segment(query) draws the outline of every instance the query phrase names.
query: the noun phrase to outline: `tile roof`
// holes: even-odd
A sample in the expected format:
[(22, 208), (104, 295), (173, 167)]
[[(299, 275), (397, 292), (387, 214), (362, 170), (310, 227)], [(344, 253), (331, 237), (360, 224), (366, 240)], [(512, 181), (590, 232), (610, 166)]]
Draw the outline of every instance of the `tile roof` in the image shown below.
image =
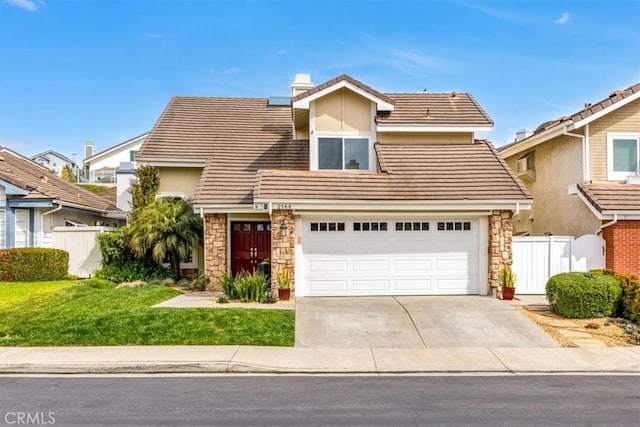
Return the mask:
[(346, 74), (343, 74), (335, 78), (329, 80), (312, 88), (293, 97), (292, 102), (298, 101), (329, 88), (334, 85), (343, 81), (348, 82), (368, 93), (388, 103), (393, 104), (393, 100), (386, 95), (357, 80)]
[(513, 174), (488, 141), (479, 141), (469, 145), (376, 145), (382, 173), (355, 173), (343, 172), (260, 170), (257, 175), (254, 190), (254, 198), (262, 200), (348, 200), (357, 201), (410, 200), (433, 201), (492, 200), (532, 200), (531, 195), (524, 186)]
[(471, 94), (465, 93), (428, 93), (400, 93), (386, 94), (393, 100), (395, 107), (393, 111), (385, 112), (378, 112), (376, 119), (377, 124), (394, 125), (472, 125), (493, 126), (493, 121), (477, 102)]
[(607, 211), (640, 211), (640, 185), (636, 184), (614, 183), (606, 184), (578, 184), (578, 189), (600, 213)]
[(0, 178), (16, 186), (30, 191), (26, 198), (31, 199), (51, 199), (58, 202), (76, 205), (91, 210), (104, 212), (118, 209), (113, 204), (93, 193), (53, 174), (49, 170), (26, 158), (5, 148), (0, 147)]
[(581, 110), (569, 116), (563, 116), (559, 118), (542, 123), (534, 132), (531, 136), (502, 146), (499, 150), (503, 151), (508, 148), (522, 143), (544, 131), (566, 124), (570, 121), (574, 123), (585, 119), (604, 110), (637, 93), (640, 92), (640, 83), (637, 83), (623, 90), (617, 90), (613, 92), (607, 97), (595, 103), (589, 103)]
[(247, 157), (249, 161), (279, 141), (288, 141), (292, 140), (291, 107), (268, 107), (268, 98), (228, 98), (206, 97), (173, 97), (167, 106), (137, 154), (137, 160), (142, 161), (149, 159), (189, 159), (206, 161), (210, 156), (222, 154), (230, 156)]

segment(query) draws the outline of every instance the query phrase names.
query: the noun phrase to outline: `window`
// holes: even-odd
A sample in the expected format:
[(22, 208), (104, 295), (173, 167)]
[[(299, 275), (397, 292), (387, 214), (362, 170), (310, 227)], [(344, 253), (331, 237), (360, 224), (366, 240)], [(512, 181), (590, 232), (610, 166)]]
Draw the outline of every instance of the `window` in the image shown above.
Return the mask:
[(25, 247), (29, 246), (29, 209), (15, 209), (15, 248)]
[(353, 231), (387, 231), (387, 222), (353, 222)]
[(630, 175), (636, 174), (640, 173), (639, 165), (640, 161), (640, 135), (636, 134), (609, 133), (607, 138), (608, 142), (607, 148), (608, 168), (608, 180), (619, 181), (623, 181)]
[(318, 170), (369, 170), (369, 140), (366, 138), (359, 138), (323, 137), (318, 139)]
[(395, 227), (396, 231), (429, 231), (429, 222), (396, 222)]
[(130, 153), (130, 160), (131, 162), (135, 162), (136, 161), (137, 151), (135, 150), (131, 150)]
[(333, 232), (337, 231), (340, 232), (345, 231), (345, 222), (311, 222), (310, 225), (310, 231), (315, 232), (319, 231), (324, 232), (328, 231)]
[(438, 222), (437, 227), (438, 231), (471, 231), (471, 223), (464, 221), (449, 221), (447, 222)]

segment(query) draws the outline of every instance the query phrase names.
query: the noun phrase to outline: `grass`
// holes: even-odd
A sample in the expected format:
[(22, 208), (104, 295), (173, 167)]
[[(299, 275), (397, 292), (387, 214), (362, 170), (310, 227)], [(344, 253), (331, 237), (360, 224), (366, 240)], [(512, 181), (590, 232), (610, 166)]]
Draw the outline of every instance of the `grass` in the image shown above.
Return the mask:
[(292, 346), (294, 342), (294, 312), (287, 310), (231, 309), (220, 310), (204, 308), (200, 309), (150, 308), (156, 304), (179, 294), (177, 290), (159, 286), (115, 289), (113, 282), (94, 280), (70, 282), (20, 283), (0, 283), (0, 346), (137, 345), (259, 345)]

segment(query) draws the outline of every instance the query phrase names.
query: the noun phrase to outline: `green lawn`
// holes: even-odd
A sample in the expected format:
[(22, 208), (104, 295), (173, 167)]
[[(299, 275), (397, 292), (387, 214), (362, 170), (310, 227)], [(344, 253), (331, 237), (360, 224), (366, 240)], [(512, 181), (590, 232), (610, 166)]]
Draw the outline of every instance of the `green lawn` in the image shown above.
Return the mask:
[(233, 309), (194, 309), (150, 308), (156, 304), (179, 294), (176, 290), (159, 286), (115, 289), (115, 285), (105, 281), (90, 280), (80, 281), (33, 283), (0, 283), (0, 345), (5, 346), (122, 345), (163, 345), (182, 344), (205, 345), (261, 345), (292, 346), (294, 342), (294, 312), (289, 310)]

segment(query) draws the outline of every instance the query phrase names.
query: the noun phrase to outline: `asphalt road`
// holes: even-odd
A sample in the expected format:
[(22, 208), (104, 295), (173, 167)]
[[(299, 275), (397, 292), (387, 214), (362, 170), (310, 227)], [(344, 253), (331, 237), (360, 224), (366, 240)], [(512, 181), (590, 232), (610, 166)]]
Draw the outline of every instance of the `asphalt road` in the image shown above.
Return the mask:
[(413, 425), (465, 425), (512, 426), (587, 425), (636, 426), (640, 424), (640, 376), (429, 376), (419, 377), (397, 376), (378, 377), (346, 376), (285, 376), (113, 377), (51, 377), (41, 378), (0, 376), (0, 425), (30, 425), (89, 426), (154, 426), (177, 425), (200, 426), (274, 425), (285, 426), (332, 425), (392, 426)]

